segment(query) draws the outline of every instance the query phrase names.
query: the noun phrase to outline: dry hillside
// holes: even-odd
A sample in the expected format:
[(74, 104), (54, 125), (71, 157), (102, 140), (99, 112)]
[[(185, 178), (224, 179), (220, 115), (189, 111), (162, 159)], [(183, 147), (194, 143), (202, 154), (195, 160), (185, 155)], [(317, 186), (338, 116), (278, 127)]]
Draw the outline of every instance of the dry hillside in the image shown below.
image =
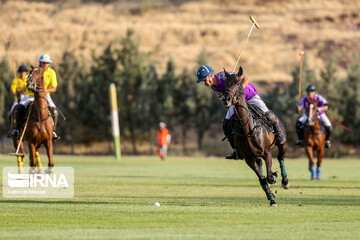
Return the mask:
[[(196, 61), (199, 53), (204, 47), (210, 53), (210, 63), (217, 71), (225, 67), (229, 70), (233, 68), (244, 41), (251, 26), (249, 15), (254, 16), (261, 28), (253, 31), (240, 63), (245, 66), (246, 74), (256, 81), (291, 81), (290, 71), (299, 60), (298, 52), (303, 47), (310, 62), (318, 71), (322, 69), (331, 56), (339, 56), (341, 67), (345, 67), (354, 52), (360, 52), (360, 0), (264, 0), (220, 0), (186, 1), (177, 5), (165, 0), (160, 1), (140, 0), (135, 2), (123, 1), (107, 5), (71, 3), (66, 4), (52, 3), (31, 3), (20, 1), (7, 1), (0, 6), (0, 38), (5, 44), (8, 36), (12, 36), (13, 41), (11, 51), (14, 60), (17, 64), (27, 59), (35, 65), (39, 56), (43, 52), (50, 53), (56, 63), (66, 47), (90, 60), (91, 49), (99, 53), (110, 41), (122, 38), (129, 27), (134, 29), (141, 42), (142, 49), (148, 51), (159, 45), (160, 49), (155, 56), (160, 71), (164, 70), (165, 64), (169, 57), (173, 58), (179, 71), (185, 68), (192, 69), (196, 67)], [(0, 57), (8, 53), (4, 47), (0, 49)]]

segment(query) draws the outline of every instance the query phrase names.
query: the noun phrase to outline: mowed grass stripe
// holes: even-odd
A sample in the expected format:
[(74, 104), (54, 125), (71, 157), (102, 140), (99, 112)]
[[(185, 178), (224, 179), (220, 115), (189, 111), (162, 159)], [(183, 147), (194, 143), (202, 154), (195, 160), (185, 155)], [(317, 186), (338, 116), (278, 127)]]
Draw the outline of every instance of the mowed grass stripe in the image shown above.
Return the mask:
[[(73, 166), (75, 170), (75, 197), (71, 199), (8, 199), (1, 196), (0, 213), (0, 239), (30, 238), (46, 239), (50, 237), (56, 239), (226, 239), (271, 239), (275, 238), (290, 239), (357, 239), (360, 232), (360, 181), (357, 176), (360, 169), (360, 161), (355, 159), (339, 160), (331, 160), (325, 159), (323, 167), (323, 181), (310, 181), (306, 159), (287, 160), (286, 164), (292, 187), (288, 190), (282, 189), (279, 182), (271, 187), (276, 192), (278, 207), (271, 209), (254, 173), (242, 162), (228, 161), (218, 158), (192, 158), (172, 157), (163, 162), (154, 157), (125, 157), (119, 162), (110, 157), (55, 156), (55, 166)], [(4, 155), (0, 156), (1, 166), (16, 166), (16, 160)], [(278, 163), (274, 161), (273, 170), (279, 170)], [(157, 201), (161, 203), (160, 208), (152, 205)], [(44, 166), (46, 158), (42, 156)]]

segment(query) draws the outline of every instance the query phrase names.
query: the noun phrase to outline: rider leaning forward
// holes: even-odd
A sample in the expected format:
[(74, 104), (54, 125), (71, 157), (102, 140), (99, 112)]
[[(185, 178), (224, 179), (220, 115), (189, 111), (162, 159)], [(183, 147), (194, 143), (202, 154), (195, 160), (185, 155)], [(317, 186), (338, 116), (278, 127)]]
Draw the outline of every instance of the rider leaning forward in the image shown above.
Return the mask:
[[(39, 66), (44, 69), (43, 77), (44, 79), (45, 91), (47, 94), (47, 98), (49, 109), (53, 118), (54, 122), (54, 126), (53, 139), (54, 140), (58, 139), (58, 136), (55, 131), (58, 120), (58, 116), (59, 114), (55, 105), (53, 101), (50, 96), (50, 93), (56, 92), (58, 83), (57, 81), (56, 72), (49, 66), (52, 62), (51, 57), (47, 54), (42, 54), (39, 59)], [(15, 128), (12, 132), (12, 136), (19, 138), (20, 132), (21, 120), (24, 119), (26, 108), (28, 105), (34, 101), (34, 93), (27, 89), (25, 95), (17, 106), (16, 108), (15, 119), (16, 123), (15, 124)]]
[(309, 108), (309, 99), (317, 103), (317, 112), (318, 110), (317, 116), (324, 126), (326, 134), (325, 145), (326, 148), (330, 148), (331, 144), (329, 138), (331, 134), (332, 128), (331, 122), (324, 112), (328, 110), (328, 103), (326, 99), (319, 94), (316, 94), (316, 88), (314, 84), (309, 84), (306, 89), (307, 93), (307, 96), (305, 96), (301, 99), (299, 104), (296, 109), (296, 113), (300, 113), (305, 108), (305, 113), (299, 118), (296, 125), (296, 129), (298, 134), (298, 139), (295, 145), (303, 146), (304, 129), (308, 118)]
[[(248, 102), (250, 104), (259, 108), (264, 112), (266, 117), (272, 125), (279, 144), (284, 144), (286, 140), (284, 136), (281, 131), (278, 121), (274, 113), (269, 110), (263, 101), (260, 97), (254, 85), (251, 84), (249, 78), (245, 76), (241, 76), (241, 80), (243, 81), (243, 86), (245, 98)], [(225, 89), (226, 77), (224, 71), (220, 72), (216, 74), (211, 74), (215, 71), (208, 65), (204, 65), (199, 68), (197, 72), (197, 83), (201, 82), (208, 87), (211, 87), (212, 90), (223, 95), (225, 93)], [(231, 146), (234, 150), (233, 153), (225, 157), (227, 159), (242, 159), (243, 157), (237, 151), (235, 147), (233, 135), (230, 126), (230, 119), (234, 113), (234, 108), (232, 105), (228, 110), (226, 115), (222, 122), (222, 125), (225, 136), (227, 137)], [(235, 74), (234, 72), (228, 72), (231, 74)]]

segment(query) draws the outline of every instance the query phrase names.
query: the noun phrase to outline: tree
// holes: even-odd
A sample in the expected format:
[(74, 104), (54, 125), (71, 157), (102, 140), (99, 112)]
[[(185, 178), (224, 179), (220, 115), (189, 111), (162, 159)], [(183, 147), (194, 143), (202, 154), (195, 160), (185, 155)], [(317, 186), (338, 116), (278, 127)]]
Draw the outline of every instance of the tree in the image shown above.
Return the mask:
[[(343, 84), (337, 76), (337, 58), (332, 58), (327, 65), (324, 70), (322, 70), (320, 74), (322, 81), (319, 82), (317, 87), (318, 89), (318, 93), (325, 97), (329, 104), (329, 109), (326, 113), (329, 117), (335, 119), (339, 122), (342, 122), (344, 118), (341, 113), (341, 109), (343, 108), (343, 103), (342, 103), (344, 96), (342, 93), (343, 91)], [(334, 127), (332, 136), (340, 138), (345, 129), (338, 127)]]
[(81, 101), (81, 97), (84, 93), (84, 89), (86, 89), (87, 80), (87, 73), (84, 64), (79, 62), (79, 61), (73, 52), (66, 50), (63, 54), (62, 61), (59, 65), (58, 70), (58, 84), (57, 94), (53, 94), (55, 102), (64, 113), (67, 118), (67, 121), (59, 121), (59, 132), (65, 141), (69, 141), (71, 145), (71, 153), (74, 154), (74, 143), (78, 140), (77, 136), (84, 135), (77, 126), (81, 126), (83, 122), (81, 120), (84, 113), (83, 110), (83, 106)]
[(120, 102), (119, 106), (121, 106), (120, 113), (127, 130), (130, 132), (131, 140), (133, 148), (133, 153), (137, 155), (136, 140), (136, 133), (140, 130), (139, 126), (143, 126), (143, 122), (145, 121), (144, 114), (144, 105), (147, 100), (143, 98), (146, 87), (146, 77), (148, 69), (148, 55), (140, 51), (139, 46), (139, 42), (134, 39), (134, 34), (133, 30), (128, 30), (126, 37), (121, 40), (121, 48), (116, 51), (117, 60), (119, 64), (119, 68), (116, 75), (120, 88), (119, 94), (120, 98)]
[[(291, 141), (295, 141), (296, 137), (296, 131), (295, 126), (297, 119), (299, 116), (295, 114), (295, 109), (298, 104), (299, 76), (299, 66), (295, 66), (291, 73), (293, 80), (287, 87), (284, 83), (278, 83), (274, 89), (268, 94), (264, 98), (267, 103), (267, 106), (275, 112), (282, 121), (284, 125), (287, 132), (287, 138)], [(307, 61), (307, 57), (305, 56), (303, 64), (302, 84), (301, 90), (302, 96), (306, 95), (306, 86), (311, 83), (317, 84), (317, 80), (316, 78), (315, 71), (309, 67)]]
[[(202, 86), (194, 86), (192, 89), (193, 100), (195, 104), (194, 111), (194, 118), (195, 128), (198, 135), (198, 149), (201, 150), (205, 133), (210, 129), (211, 125), (215, 122), (220, 122), (222, 117), (225, 113), (225, 109), (223, 105), (219, 100), (217, 95), (210, 89), (208, 89)], [(203, 49), (198, 58), (198, 66), (201, 66), (207, 64), (208, 60), (207, 61), (208, 56), (205, 49)], [(196, 82), (196, 72), (194, 72), (193, 77), (191, 81), (195, 84)]]
[(348, 76), (346, 81), (344, 84), (345, 88), (344, 89), (344, 96), (346, 96), (344, 105), (345, 107), (342, 115), (344, 116), (344, 125), (348, 126), (351, 130), (351, 134), (344, 133), (342, 138), (345, 143), (349, 143), (354, 144), (357, 148), (357, 152), (358, 150), (360, 139), (360, 106), (359, 108), (360, 100), (360, 59), (358, 55), (355, 55), (353, 61), (351, 65), (348, 69)]
[(178, 77), (178, 81), (176, 82), (175, 87), (173, 94), (173, 116), (175, 120), (176, 125), (181, 126), (181, 141), (184, 154), (187, 152), (187, 131), (191, 128), (192, 124), (195, 105), (191, 96), (191, 89), (193, 88), (193, 84), (192, 79), (186, 71), (185, 69), (182, 74)]

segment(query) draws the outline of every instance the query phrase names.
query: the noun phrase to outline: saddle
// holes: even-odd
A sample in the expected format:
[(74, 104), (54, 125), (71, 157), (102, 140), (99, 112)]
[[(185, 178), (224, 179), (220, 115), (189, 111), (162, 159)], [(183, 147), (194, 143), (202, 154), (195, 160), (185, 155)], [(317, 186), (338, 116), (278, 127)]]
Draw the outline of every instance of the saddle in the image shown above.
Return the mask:
[[(249, 109), (249, 113), (253, 119), (255, 124), (254, 129), (258, 127), (263, 126), (267, 129), (268, 132), (275, 132), (272, 125), (269, 121), (265, 115), (265, 114), (259, 107), (251, 105), (248, 101), (246, 101), (248, 109)], [(234, 114), (230, 119), (230, 125), (231, 129), (234, 129), (234, 126), (238, 120), (234, 117), (236, 116)], [(233, 132), (233, 133), (238, 135), (240, 134), (244, 135), (244, 133), (242, 129), (241, 133)]]

